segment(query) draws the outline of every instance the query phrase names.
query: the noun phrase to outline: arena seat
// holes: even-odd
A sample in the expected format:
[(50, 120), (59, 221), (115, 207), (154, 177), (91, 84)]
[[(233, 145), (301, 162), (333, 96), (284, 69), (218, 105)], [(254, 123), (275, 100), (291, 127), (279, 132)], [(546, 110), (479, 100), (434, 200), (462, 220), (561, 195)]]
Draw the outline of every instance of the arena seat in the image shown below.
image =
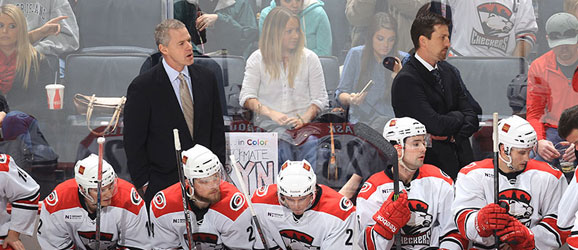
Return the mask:
[(149, 0), (145, 1), (135, 0), (125, 0), (121, 1), (113, 0), (81, 0), (75, 5), (74, 10), (79, 28), (80, 36), (80, 48), (103, 46), (119, 45), (124, 46), (135, 46), (156, 49), (154, 38), (154, 29), (156, 25), (166, 18), (172, 18), (172, 14), (167, 9), (172, 10), (172, 0)]
[(528, 64), (524, 58), (516, 57), (451, 57), (446, 60), (459, 69), (464, 83), (472, 95), (478, 102), (482, 108), (484, 117), (497, 111), (501, 115), (508, 116), (512, 114), (512, 109), (510, 108), (507, 94), (508, 90), (508, 85), (519, 75), (523, 75), (527, 74), (528, 68)]
[(335, 91), (339, 84), (340, 79), (339, 66), (338, 58), (333, 56), (330, 57), (323, 56), (319, 57), (323, 70), (326, 88), (328, 96), (330, 107), (336, 107), (335, 98)]

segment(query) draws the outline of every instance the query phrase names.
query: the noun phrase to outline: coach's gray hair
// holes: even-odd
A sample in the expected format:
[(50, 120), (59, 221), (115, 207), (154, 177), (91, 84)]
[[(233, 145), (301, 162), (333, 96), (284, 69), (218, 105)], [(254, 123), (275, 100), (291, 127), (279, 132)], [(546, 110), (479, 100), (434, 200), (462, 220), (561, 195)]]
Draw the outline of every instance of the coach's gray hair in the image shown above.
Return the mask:
[(165, 20), (164, 20), (156, 26), (154, 35), (155, 37), (155, 41), (157, 46), (160, 44), (167, 46), (170, 39), (169, 34), (170, 33), (168, 33), (170, 29), (177, 29), (186, 28), (185, 24), (178, 20), (174, 19), (167, 19)]

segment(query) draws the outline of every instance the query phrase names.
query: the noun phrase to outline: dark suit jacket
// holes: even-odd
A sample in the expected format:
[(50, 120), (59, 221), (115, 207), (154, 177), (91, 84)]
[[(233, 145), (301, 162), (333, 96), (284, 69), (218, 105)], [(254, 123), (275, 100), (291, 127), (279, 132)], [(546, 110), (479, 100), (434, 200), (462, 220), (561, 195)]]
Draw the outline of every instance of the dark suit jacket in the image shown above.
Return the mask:
[(460, 168), (473, 161), (473, 154), (469, 141), (469, 137), (478, 130), (479, 122), (477, 116), (468, 100), (460, 81), (459, 77), (447, 62), (440, 62), (438, 65), (445, 91), (443, 93), (440, 86), (435, 83), (434, 76), (413, 55), (409, 62), (405, 64), (403, 68), (395, 78), (392, 85), (392, 104), (396, 117), (413, 117), (425, 125), (428, 133), (438, 136), (455, 137), (455, 143), (448, 141), (433, 141), (433, 146), (427, 150), (425, 162), (438, 166), (455, 179)]
[(149, 70), (136, 77), (130, 85), (127, 92), (127, 100), (124, 112), (124, 145), (127, 157), (128, 168), (135, 186), (140, 187), (149, 182), (145, 197), (147, 203), (159, 191), (177, 182), (178, 178), (176, 155), (174, 147), (173, 131), (174, 127), (179, 130), (181, 146), (184, 151), (198, 144), (204, 145), (217, 155), (223, 163), (225, 159), (225, 146), (224, 127), (219, 95), (216, 80), (213, 74), (205, 68), (194, 64), (188, 67), (191, 78), (194, 104), (194, 138), (192, 138), (188, 130), (185, 119), (167, 74), (161, 62)]

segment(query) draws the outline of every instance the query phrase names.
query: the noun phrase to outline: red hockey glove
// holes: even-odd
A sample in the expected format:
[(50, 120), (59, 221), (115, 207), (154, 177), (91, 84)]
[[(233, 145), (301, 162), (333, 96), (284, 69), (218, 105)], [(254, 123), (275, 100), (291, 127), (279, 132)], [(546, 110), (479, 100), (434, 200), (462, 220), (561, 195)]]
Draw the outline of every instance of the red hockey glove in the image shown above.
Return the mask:
[(511, 218), (509, 222), (504, 229), (498, 230), (496, 234), (500, 237), (500, 241), (509, 244), (514, 249), (522, 249), (520, 250), (530, 249), (530, 250), (535, 248), (534, 235), (530, 229), (525, 226), (515, 218)]
[(387, 199), (373, 217), (376, 222), (374, 229), (377, 233), (389, 240), (393, 239), (394, 235), (399, 232), (400, 228), (406, 225), (409, 220), (411, 216), (411, 212), (408, 206), (407, 193), (403, 190), (396, 201), (392, 201), (393, 193)]
[(491, 203), (479, 210), (475, 224), (476, 229), (481, 237), (487, 237), (491, 236), (494, 230), (499, 230), (504, 228), (509, 221), (510, 216), (506, 213), (506, 209), (501, 207), (497, 204)]

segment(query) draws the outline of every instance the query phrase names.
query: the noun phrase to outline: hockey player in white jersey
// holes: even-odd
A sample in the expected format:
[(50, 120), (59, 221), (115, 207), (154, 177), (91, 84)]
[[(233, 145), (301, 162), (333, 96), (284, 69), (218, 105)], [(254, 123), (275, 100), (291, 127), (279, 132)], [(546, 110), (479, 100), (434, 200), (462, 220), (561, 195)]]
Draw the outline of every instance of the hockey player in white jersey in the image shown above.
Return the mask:
[(74, 169), (75, 177), (60, 184), (53, 191), (43, 202), (38, 229), (38, 240), (42, 249), (148, 249), (150, 242), (146, 226), (147, 218), (146, 207), (143, 201), (132, 184), (117, 177), (113, 167), (103, 159), (102, 166), (102, 180), (100, 234), (100, 246), (96, 246), (96, 226), (95, 222), (97, 205), (97, 194), (98, 156), (92, 154), (86, 158), (77, 162)]
[[(37, 216), (38, 211), (39, 185), (26, 172), (19, 168), (11, 157), (4, 154), (0, 154), (0, 249), (5, 249), (9, 247), (15, 250), (23, 250), (24, 246), (19, 239), (20, 234), (32, 235), (34, 231), (34, 226)], [(9, 214), (6, 208), (10, 204), (13, 210)]]
[[(277, 183), (262, 187), (253, 193), (252, 200), (256, 212), (260, 217), (262, 226), (270, 248), (275, 249), (291, 249), (295, 250), (308, 249), (326, 250), (341, 249), (345, 250), (352, 249), (354, 240), (355, 208), (350, 200), (327, 186), (317, 184), (315, 174), (309, 162), (303, 161), (287, 161), (282, 165), (281, 170), (277, 177)], [(261, 241), (256, 241), (256, 249), (263, 249)]]
[[(181, 154), (184, 165), (184, 174), (187, 180), (187, 191), (189, 211), (191, 220), (192, 238), (197, 250), (212, 249), (252, 249), (256, 235), (251, 222), (251, 215), (244, 197), (240, 191), (233, 185), (221, 179), (220, 170), (222, 166), (217, 156), (204, 146), (198, 144)], [(150, 208), (150, 218), (153, 230), (152, 245), (154, 249), (175, 249), (179, 248), (188, 249), (187, 235), (180, 183), (177, 183), (157, 193), (152, 200)]]
[[(452, 179), (435, 166), (423, 163), (426, 151), (426, 127), (414, 118), (394, 118), (387, 122), (384, 128), (383, 137), (394, 145), (398, 153), (398, 166), (393, 166), (371, 176), (364, 184), (357, 198), (357, 211), (362, 230), (358, 242), (363, 249), (395, 249), (394, 235), (399, 233), (400, 241), (402, 249), (420, 249), (432, 247), (443, 249), (467, 249), (468, 243), (464, 236), (460, 235), (456, 227), (450, 210), (454, 195)], [(400, 187), (403, 191), (397, 201), (392, 201), (394, 186), (393, 167), (399, 168)]]
[(578, 220), (576, 215), (578, 211), (578, 183), (577, 172), (575, 172), (573, 178), (569, 184), (560, 201), (558, 208), (558, 219), (557, 226), (562, 230), (570, 233), (569, 237), (567, 238), (567, 242), (570, 249), (578, 249)]
[(517, 116), (513, 116), (502, 120), (498, 123), (499, 149), (499, 191), (498, 198), (503, 207), (493, 203), (494, 199), (494, 172), (493, 158), (472, 163), (461, 169), (456, 182), (456, 196), (452, 209), (456, 223), (461, 233), (473, 242), (473, 247), (479, 249), (490, 249), (495, 245), (494, 234), (498, 236), (501, 243), (500, 247), (509, 247), (513, 249), (558, 249), (563, 245), (569, 232), (561, 229), (557, 226), (558, 205), (561, 197), (567, 187), (567, 183), (563, 174), (546, 163), (528, 158), (537, 140), (537, 136), (532, 126), (525, 120)]

